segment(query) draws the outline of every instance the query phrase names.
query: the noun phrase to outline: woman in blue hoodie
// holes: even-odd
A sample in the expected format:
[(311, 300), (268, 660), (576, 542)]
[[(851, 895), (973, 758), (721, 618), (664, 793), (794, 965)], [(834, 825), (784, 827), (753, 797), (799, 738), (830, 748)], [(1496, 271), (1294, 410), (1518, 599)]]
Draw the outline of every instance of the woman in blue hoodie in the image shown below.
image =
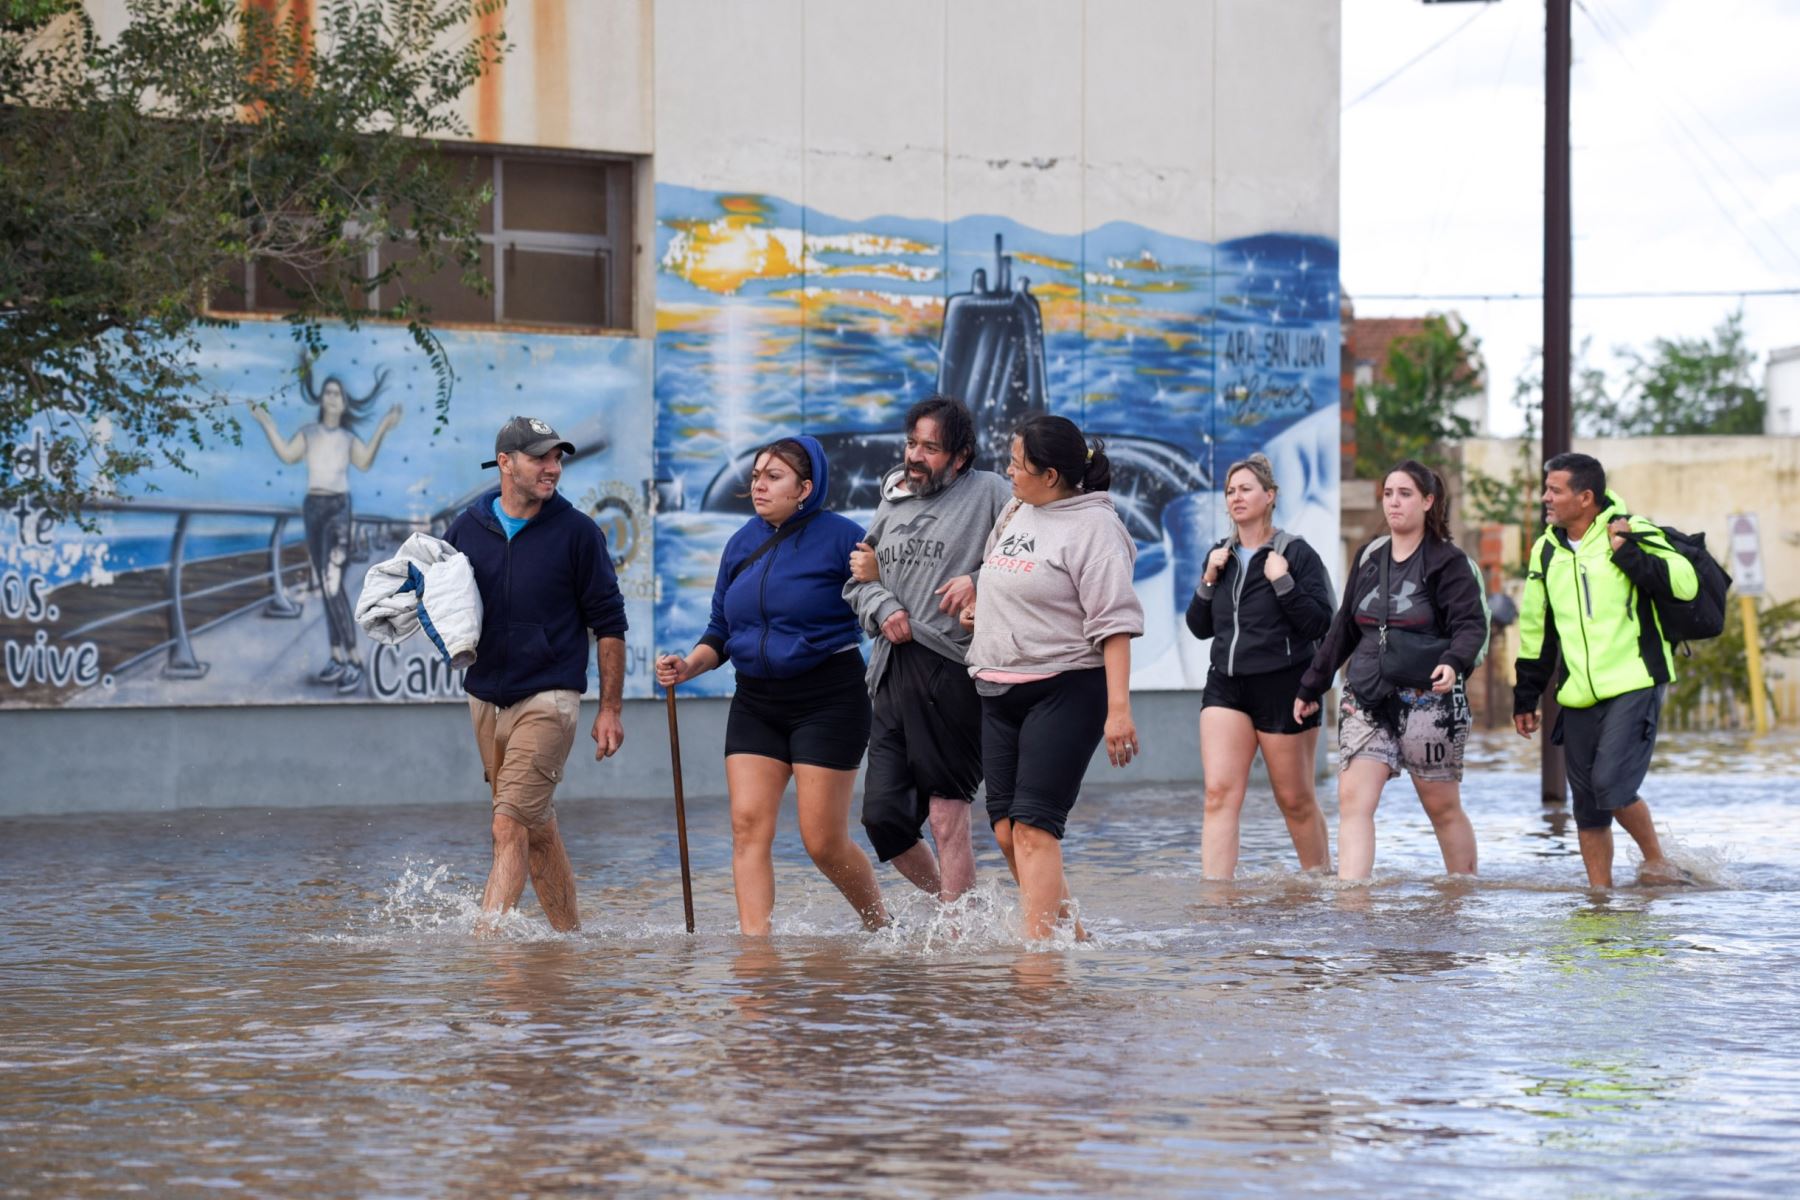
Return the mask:
[(827, 462), (816, 439), (804, 436), (776, 441), (755, 456), (749, 495), (756, 513), (725, 545), (712, 601), (711, 621), (699, 643), (687, 656), (665, 655), (657, 661), (658, 684), (669, 688), (731, 660), (738, 682), (727, 724), (725, 751), (733, 837), (733, 875), (741, 933), (766, 937), (774, 900), (772, 849), (780, 803), (790, 777), (795, 780), (802, 839), (812, 860), (850, 902), (867, 928), (879, 928), (887, 920), (873, 866), (850, 837), (850, 801), (870, 730), (870, 701), (864, 684), (858, 620), (842, 595), (851, 554), (864, 535), (859, 525), (823, 508), (828, 483)]

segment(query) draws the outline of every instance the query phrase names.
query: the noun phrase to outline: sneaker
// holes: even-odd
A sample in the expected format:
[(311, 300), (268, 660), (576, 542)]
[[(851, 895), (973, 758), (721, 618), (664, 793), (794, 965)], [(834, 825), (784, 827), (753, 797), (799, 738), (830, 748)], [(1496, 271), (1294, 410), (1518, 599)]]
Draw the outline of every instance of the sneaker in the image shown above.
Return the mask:
[(356, 664), (346, 664), (340, 678), (337, 683), (337, 690), (339, 694), (349, 694), (361, 690), (364, 676), (362, 668)]
[(327, 666), (313, 677), (314, 682), (322, 684), (335, 684), (343, 677), (347, 664), (340, 660), (334, 659), (329, 662)]

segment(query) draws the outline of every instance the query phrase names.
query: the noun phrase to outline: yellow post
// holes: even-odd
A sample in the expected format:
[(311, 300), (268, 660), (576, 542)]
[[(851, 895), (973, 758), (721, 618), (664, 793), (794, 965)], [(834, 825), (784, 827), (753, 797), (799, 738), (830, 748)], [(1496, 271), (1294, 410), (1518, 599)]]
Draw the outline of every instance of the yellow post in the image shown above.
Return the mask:
[(1761, 656), (1759, 627), (1755, 598), (1747, 595), (1740, 595), (1746, 662), (1749, 678), (1749, 687), (1755, 734), (1761, 736), (1768, 734), (1770, 729)]

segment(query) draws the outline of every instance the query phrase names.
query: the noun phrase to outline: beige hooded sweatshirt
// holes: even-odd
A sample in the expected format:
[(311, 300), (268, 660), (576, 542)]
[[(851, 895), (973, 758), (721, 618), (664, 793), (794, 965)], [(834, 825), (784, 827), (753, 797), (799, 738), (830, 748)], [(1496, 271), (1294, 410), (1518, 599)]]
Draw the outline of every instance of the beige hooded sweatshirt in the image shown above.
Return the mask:
[(989, 536), (983, 560), (974, 634), (966, 657), (971, 675), (986, 669), (1010, 673), (1048, 675), (1103, 666), (1102, 642), (1114, 634), (1142, 635), (1144, 614), (1132, 585), (1136, 548), (1106, 492), (1081, 494), (1040, 507), (1014, 502), (1003, 512)]

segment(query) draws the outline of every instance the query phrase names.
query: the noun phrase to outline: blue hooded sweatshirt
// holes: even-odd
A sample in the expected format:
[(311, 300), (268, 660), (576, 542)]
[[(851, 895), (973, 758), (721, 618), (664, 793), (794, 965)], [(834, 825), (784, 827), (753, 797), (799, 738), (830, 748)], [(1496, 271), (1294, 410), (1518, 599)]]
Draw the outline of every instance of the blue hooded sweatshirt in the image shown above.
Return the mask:
[(493, 510), (498, 488), (482, 494), (450, 524), (444, 539), (470, 559), (484, 608), (477, 660), (468, 670), (463, 684), (469, 695), (505, 707), (541, 691), (562, 689), (587, 692), (588, 629), (598, 638), (622, 638), (627, 630), (625, 607), (604, 535), (593, 520), (557, 493), (509, 541)]
[(796, 438), (806, 449), (811, 461), (813, 489), (789, 522), (815, 516), (731, 580), (735, 568), (777, 533), (777, 527), (756, 515), (726, 542), (712, 599), (711, 620), (700, 642), (729, 660), (741, 675), (764, 679), (790, 679), (822, 663), (830, 655), (860, 644), (861, 635), (856, 616), (841, 594), (849, 576), (848, 560), (864, 532), (853, 520), (821, 510), (828, 491), (828, 466), (820, 443), (809, 435)]

